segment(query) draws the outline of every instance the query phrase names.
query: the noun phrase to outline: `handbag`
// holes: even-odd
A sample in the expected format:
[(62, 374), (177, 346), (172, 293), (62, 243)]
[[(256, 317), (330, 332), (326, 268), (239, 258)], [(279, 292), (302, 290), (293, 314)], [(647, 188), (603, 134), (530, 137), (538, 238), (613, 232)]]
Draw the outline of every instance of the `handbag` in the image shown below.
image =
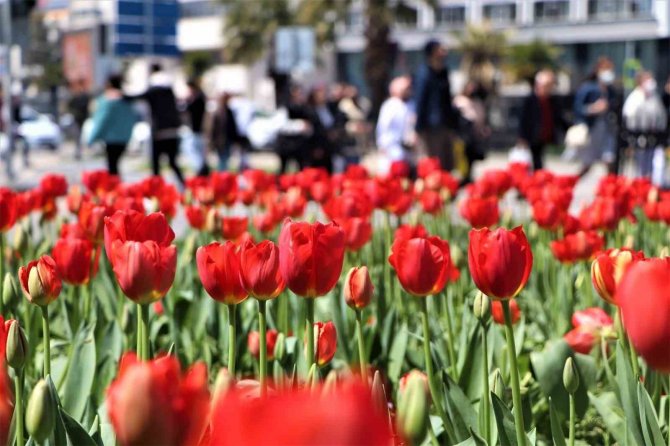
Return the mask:
[(586, 123), (579, 123), (569, 127), (566, 133), (564, 142), (567, 150), (574, 151), (583, 149), (588, 146), (590, 141), (589, 128)]

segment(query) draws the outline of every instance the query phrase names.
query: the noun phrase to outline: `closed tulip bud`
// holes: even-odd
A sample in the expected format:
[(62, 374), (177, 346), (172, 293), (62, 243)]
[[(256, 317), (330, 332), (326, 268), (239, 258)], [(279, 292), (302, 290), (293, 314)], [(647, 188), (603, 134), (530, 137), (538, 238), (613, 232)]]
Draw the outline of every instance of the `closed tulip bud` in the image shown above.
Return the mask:
[(44, 442), (51, 434), (55, 425), (55, 413), (56, 407), (48, 385), (46, 381), (42, 379), (35, 386), (31, 394), (27, 405), (25, 417), (27, 431), (36, 442), (40, 444)]
[(3, 285), (2, 301), (5, 306), (9, 306), (18, 301), (19, 293), (18, 286), (14, 277), (11, 273), (6, 273), (4, 278)]
[(285, 345), (286, 339), (284, 333), (279, 333), (276, 340), (274, 347), (274, 359), (281, 363), (284, 359), (286, 355), (286, 349)]
[(569, 394), (574, 395), (579, 386), (580, 382), (579, 373), (572, 357), (568, 357), (565, 363), (563, 374), (563, 383), (566, 390)]
[(462, 250), (459, 246), (455, 245), (454, 246), (450, 246), (450, 249), (451, 259), (454, 266), (458, 266), (461, 265), (465, 258), (463, 250)]
[(19, 227), (14, 231), (13, 243), (12, 247), (14, 251), (18, 251), (20, 253), (24, 253), (28, 246), (29, 238), (26, 232), (23, 227)]
[(352, 308), (359, 310), (368, 306), (372, 300), (374, 289), (367, 266), (363, 266), (361, 267), (355, 267), (351, 268), (346, 277), (344, 287), (344, 296), (346, 304)]
[(27, 266), (19, 268), (19, 274), (21, 285), (26, 296), (30, 302), (36, 305), (43, 306), (47, 305), (59, 296), (62, 286), (61, 280), (57, 273), (55, 261), (49, 255), (44, 255), (38, 260), (32, 261)]
[(323, 366), (329, 363), (333, 358), (337, 349), (337, 334), (335, 326), (331, 320), (327, 322), (316, 322), (314, 325), (314, 344), (316, 347), (316, 358), (318, 366)]
[(488, 319), (490, 315), (490, 302), (487, 296), (480, 292), (478, 292), (475, 298), (473, 306), (473, 312), (475, 316), (480, 322), (485, 323)]
[(26, 359), (28, 355), (29, 348), (26, 336), (24, 331), (17, 321), (13, 320), (5, 322), (10, 324), (7, 337), (6, 348), (6, 359), (8, 364), (13, 368), (17, 370), (23, 368)]
[(411, 444), (421, 444), (427, 432), (429, 417), (429, 401), (424, 380), (419, 376), (415, 374), (409, 376), (408, 382), (399, 399), (397, 421), (399, 429)]
[(500, 369), (496, 368), (492, 374), (490, 378), (490, 388), (492, 393), (496, 394), (499, 398), (503, 398), (506, 386), (505, 385)]

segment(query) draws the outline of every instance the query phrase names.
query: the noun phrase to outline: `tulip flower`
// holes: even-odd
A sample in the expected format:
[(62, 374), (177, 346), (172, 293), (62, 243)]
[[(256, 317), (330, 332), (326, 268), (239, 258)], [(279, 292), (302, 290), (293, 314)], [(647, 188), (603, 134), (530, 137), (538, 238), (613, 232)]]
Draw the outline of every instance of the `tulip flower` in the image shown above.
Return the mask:
[[(80, 285), (88, 283), (91, 278), (91, 274), (95, 275), (97, 272), (97, 261), (92, 257), (93, 251), (93, 245), (89, 240), (70, 237), (67, 238), (59, 238), (54, 245), (52, 252), (52, 256), (56, 264), (56, 268), (62, 280), (67, 283), (75, 285)], [(99, 252), (98, 250), (95, 255), (98, 256)]]
[(347, 305), (355, 310), (356, 318), (356, 330), (358, 343), (359, 357), (359, 363), (361, 371), (361, 376), (366, 376), (367, 372), (365, 346), (363, 335), (361, 310), (369, 305), (372, 299), (374, 291), (374, 287), (371, 280), (368, 269), (365, 265), (361, 267), (352, 267), (345, 278), (344, 289), (344, 298)]
[(56, 174), (45, 174), (41, 179), (39, 185), (39, 189), (46, 195), (53, 198), (64, 196), (67, 194), (67, 187), (68, 187), (66, 178), (62, 175)]
[(316, 362), (319, 366), (323, 366), (329, 363), (333, 358), (337, 349), (337, 334), (335, 326), (332, 321), (326, 322), (314, 322), (314, 342), (316, 346)]
[[(502, 304), (499, 300), (494, 300), (491, 304), (491, 315), (494, 322), (499, 325), (504, 325), (505, 322)], [(512, 324), (514, 325), (520, 320), (521, 316), (521, 311), (515, 298), (509, 301), (510, 307), (511, 316)]]
[(470, 197), (461, 202), (460, 209), (461, 216), (471, 224), (473, 228), (480, 228), (492, 226), (498, 223), (499, 217), (498, 199), (494, 197), (481, 198), (475, 197)]
[(85, 201), (81, 205), (78, 212), (78, 218), (79, 224), (83, 229), (90, 241), (97, 245), (98, 245), (104, 240), (104, 230), (106, 218), (112, 215), (113, 211), (111, 208), (103, 205), (99, 205), (89, 201)]
[[(5, 251), (5, 232), (12, 228), (18, 216), (18, 204), (15, 193), (9, 189), (5, 188), (0, 188), (0, 278), (4, 277), (4, 273), (5, 261), (4, 257)], [(0, 296), (2, 291), (0, 287)]]
[(533, 218), (541, 228), (549, 230), (556, 230), (560, 225), (562, 220), (563, 212), (556, 204), (550, 201), (537, 201), (532, 207)]
[(566, 235), (564, 239), (560, 240), (551, 241), (551, 248), (552, 252), (557, 259), (564, 263), (573, 263), (577, 261), (590, 260), (595, 254), (601, 250), (604, 244), (604, 239), (594, 231), (579, 231), (573, 234)]
[(197, 205), (192, 205), (184, 207), (185, 214), (190, 226), (195, 229), (200, 230), (204, 229), (206, 218), (208, 211), (206, 207)]
[(239, 239), (247, 230), (248, 226), (248, 217), (244, 216), (244, 217), (222, 217), (222, 230), (223, 238), (227, 240), (235, 241)]
[(441, 292), (450, 276), (452, 268), (449, 243), (437, 237), (418, 237), (410, 239), (396, 239), (391, 248), (391, 254), (388, 259), (389, 262), (394, 269), (403, 288), (410, 294), (417, 297), (423, 297)]
[(154, 444), (182, 446), (199, 444), (207, 423), (209, 406), (209, 396), (206, 367), (200, 362), (185, 373), (181, 372), (179, 362), (175, 357), (168, 356), (147, 362), (141, 362), (132, 354), (127, 354), (122, 357), (119, 374), (107, 390), (107, 405), (110, 420), (118, 442), (123, 446)]
[(616, 288), (621, 281), (625, 272), (633, 262), (643, 259), (645, 254), (625, 248), (620, 249), (610, 249), (598, 255), (592, 263), (591, 274), (592, 284), (602, 299), (612, 304), (616, 305), (615, 296)]
[(655, 258), (636, 262), (628, 268), (617, 288), (615, 299), (621, 311), (624, 328), (636, 350), (652, 369), (665, 373), (670, 373), (670, 293), (668, 286), (670, 279), (670, 258)]
[(359, 251), (364, 245), (370, 241), (373, 231), (371, 223), (368, 219), (359, 217), (352, 217), (350, 218), (342, 219), (337, 221), (340, 223), (345, 235), (345, 243), (347, 251), (355, 252)]
[(571, 321), (574, 328), (564, 335), (564, 339), (572, 349), (576, 352), (588, 355), (595, 345), (599, 342), (601, 338), (610, 338), (614, 335), (612, 318), (603, 310), (597, 307), (593, 307), (575, 312), (572, 317)]
[(479, 230), (471, 230), (469, 234), (470, 241), (468, 253), (468, 263), (473, 280), (481, 292), (495, 300), (500, 300), (504, 316), (507, 346), (510, 364), (516, 434), (518, 444), (522, 445), (526, 444), (516, 351), (509, 300), (517, 295), (526, 284), (532, 267), (533, 259), (531, 248), (521, 226), (511, 230), (500, 228), (493, 231), (487, 228)]

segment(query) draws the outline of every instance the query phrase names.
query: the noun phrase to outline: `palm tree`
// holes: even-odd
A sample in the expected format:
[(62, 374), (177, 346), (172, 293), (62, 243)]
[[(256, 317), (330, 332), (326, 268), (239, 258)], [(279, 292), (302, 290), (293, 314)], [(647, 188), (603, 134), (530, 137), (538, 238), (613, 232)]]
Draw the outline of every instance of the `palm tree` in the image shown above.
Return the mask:
[(557, 70), (559, 67), (559, 58), (562, 52), (560, 48), (546, 41), (536, 39), (529, 43), (515, 45), (510, 48), (505, 66), (506, 70), (515, 81), (524, 80), (532, 82), (536, 72), (542, 69), (547, 69)]
[(507, 34), (494, 30), (488, 23), (480, 26), (468, 26), (464, 32), (456, 35), (458, 42), (456, 49), (462, 54), (461, 69), (468, 79), (477, 81), (491, 92), (495, 88), (497, 68), (507, 53)]

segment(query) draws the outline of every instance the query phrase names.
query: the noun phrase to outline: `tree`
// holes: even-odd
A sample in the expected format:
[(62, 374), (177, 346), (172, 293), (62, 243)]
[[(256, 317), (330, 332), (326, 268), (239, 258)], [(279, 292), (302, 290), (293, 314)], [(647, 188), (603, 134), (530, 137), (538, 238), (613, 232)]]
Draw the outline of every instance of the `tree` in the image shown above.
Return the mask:
[(38, 86), (42, 89), (50, 91), (52, 112), (56, 117), (58, 108), (57, 93), (57, 88), (65, 83), (62, 64), (62, 54), (60, 40), (51, 38), (49, 31), (45, 25), (44, 20), (44, 14), (38, 10), (34, 10), (30, 16), (30, 32), (31, 38), (28, 50), (27, 59), (30, 64), (36, 66), (41, 67), (41, 72), (34, 80)]
[(511, 76), (514, 81), (523, 80), (532, 82), (536, 72), (542, 69), (548, 69), (557, 70), (559, 67), (559, 60), (562, 50), (549, 42), (537, 39), (529, 43), (511, 46), (505, 65), (506, 70)]
[(481, 26), (468, 26), (464, 32), (457, 35), (457, 50), (462, 53), (461, 69), (468, 79), (477, 81), (490, 91), (495, 88), (496, 68), (507, 54), (507, 36), (502, 32), (495, 31), (490, 25), (486, 24)]

